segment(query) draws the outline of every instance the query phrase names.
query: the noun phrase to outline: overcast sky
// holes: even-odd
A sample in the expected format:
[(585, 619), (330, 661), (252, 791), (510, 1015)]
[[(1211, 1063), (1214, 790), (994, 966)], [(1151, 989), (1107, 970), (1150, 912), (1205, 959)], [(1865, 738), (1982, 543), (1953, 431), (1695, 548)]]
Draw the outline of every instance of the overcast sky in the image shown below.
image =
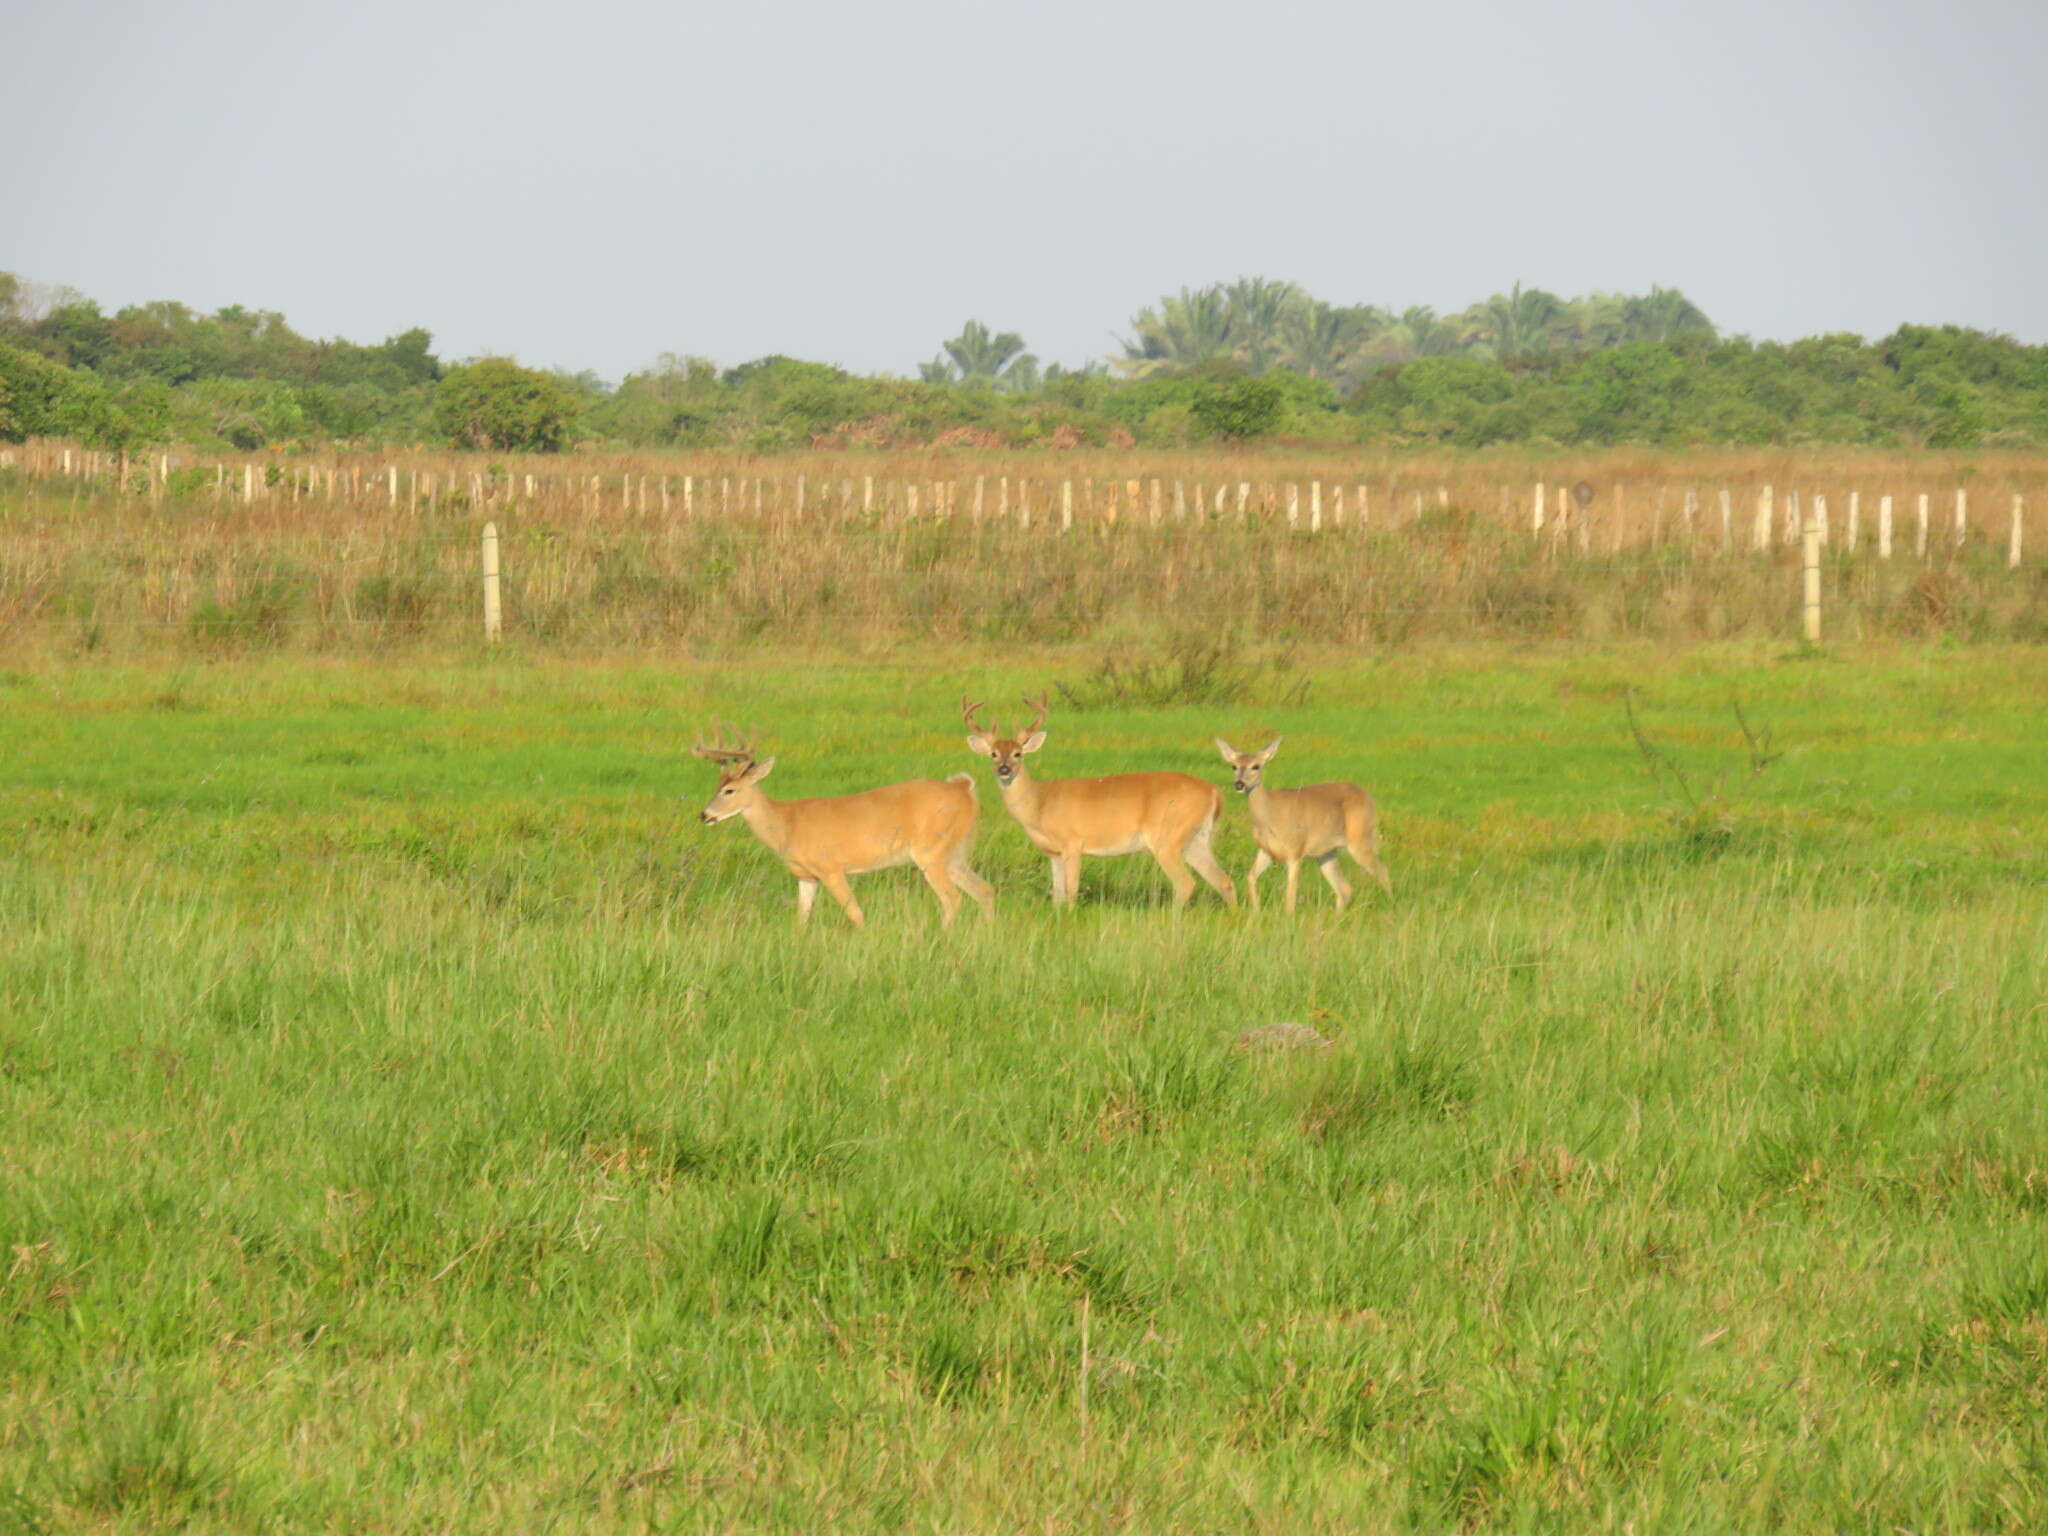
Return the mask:
[(76, 287), (111, 308), (155, 298), (281, 310), (301, 332), (371, 340), (424, 324), (444, 358), (496, 352), (616, 378), (671, 350), (732, 364), (770, 351), (907, 374), (971, 317), (1021, 332), (1042, 361), (1076, 362), (1111, 351), (1132, 314), (1164, 292), (1247, 274), (1292, 278), (1327, 300), (1455, 308), (1520, 281), (1564, 294), (1678, 285), (1726, 329), (1774, 339), (1842, 329), (1878, 336), (1903, 321), (1958, 322), (2048, 342), (2048, 4), (2041, 0), (1715, 0), (1502, 0), (1010, 3), (625, 0), (292, 4), (269, 0), (1, 0), (0, 269)]

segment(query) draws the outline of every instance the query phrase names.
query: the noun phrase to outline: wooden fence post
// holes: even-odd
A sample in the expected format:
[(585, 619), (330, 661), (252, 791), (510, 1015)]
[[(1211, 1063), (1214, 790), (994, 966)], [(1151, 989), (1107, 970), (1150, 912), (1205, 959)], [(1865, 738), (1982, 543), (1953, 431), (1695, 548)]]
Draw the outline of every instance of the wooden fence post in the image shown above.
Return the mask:
[(1310, 532), (1320, 532), (1322, 525), (1322, 482), (1318, 479), (1310, 483)]
[(1802, 570), (1803, 596), (1803, 637), (1808, 644), (1817, 644), (1821, 637), (1821, 588), (1820, 551), (1822, 536), (1820, 517), (1820, 499), (1816, 497), (1816, 513), (1807, 520), (1804, 528)]
[(1958, 548), (1964, 544), (1966, 536), (1967, 491), (1960, 487), (1955, 491), (1954, 506), (1954, 542)]
[(395, 464), (387, 467), (388, 497), (388, 505), (394, 507), (398, 505), (398, 470)]
[(1753, 548), (1759, 552), (1769, 548), (1774, 517), (1773, 508), (1773, 487), (1766, 483), (1759, 492), (1755, 513), (1752, 542)]
[(1721, 487), (1718, 496), (1721, 519), (1721, 542), (1724, 553), (1732, 547), (1732, 495), (1728, 488)]
[(1889, 561), (1892, 553), (1893, 518), (1893, 503), (1891, 495), (1884, 495), (1879, 498), (1878, 517), (1878, 553), (1881, 560)]
[(2008, 555), (2008, 569), (2016, 569), (2020, 566), (2022, 557), (2022, 533), (2024, 510), (2024, 497), (2014, 493), (2011, 503)]
[(1531, 526), (1532, 534), (1540, 536), (1543, 530), (1547, 511), (1547, 491), (1544, 482), (1537, 482), (1534, 489)]
[(1847, 525), (1845, 539), (1847, 545), (1852, 553), (1856, 550), (1859, 539), (1860, 525), (1860, 492), (1853, 490), (1848, 495)]
[(1925, 492), (1917, 494), (1917, 509), (1916, 557), (1924, 559), (1927, 552), (1930, 516), (1929, 495)]
[(495, 522), (486, 522), (482, 533), (481, 560), (484, 632), (487, 643), (497, 644), (501, 637), (501, 613), (499, 536)]
[(1073, 508), (1072, 479), (1066, 479), (1062, 481), (1061, 504), (1061, 532), (1066, 532), (1071, 529)]

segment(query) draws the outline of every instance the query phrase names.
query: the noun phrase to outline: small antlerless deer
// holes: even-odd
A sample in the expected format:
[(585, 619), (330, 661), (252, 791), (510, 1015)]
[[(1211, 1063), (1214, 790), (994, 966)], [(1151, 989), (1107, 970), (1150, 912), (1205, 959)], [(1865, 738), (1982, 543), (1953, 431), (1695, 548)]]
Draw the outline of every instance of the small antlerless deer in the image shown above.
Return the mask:
[(850, 888), (849, 875), (915, 863), (935, 892), (942, 907), (942, 925), (951, 923), (963, 889), (991, 916), (995, 892), (967, 863), (978, 812), (972, 775), (962, 773), (944, 781), (914, 780), (839, 797), (773, 801), (758, 787), (775, 766), (773, 757), (756, 760), (751, 743), (726, 745), (721, 734), (719, 742), (693, 746), (693, 754), (719, 764), (719, 786), (699, 817), (707, 826), (739, 815), (798, 880), (798, 924), (806, 922), (821, 884), (839, 902), (854, 927), (864, 927), (864, 915)]
[(1032, 724), (999, 738), (975, 724), (974, 713), (983, 705), (962, 698), (962, 713), (970, 749), (992, 760), (1004, 803), (1034, 845), (1051, 859), (1054, 904), (1074, 902), (1083, 856), (1111, 856), (1150, 851), (1174, 888), (1176, 909), (1186, 905), (1196, 888), (1190, 867), (1217, 891), (1227, 905), (1236, 905), (1234, 885), (1213, 855), (1209, 842), (1223, 803), (1221, 793), (1210, 783), (1177, 772), (1144, 772), (1083, 779), (1040, 781), (1029, 776), (1022, 759), (1044, 746), (1045, 700), (1024, 702), (1037, 712)]
[(1284, 863), (1287, 873), (1286, 910), (1296, 910), (1299, 869), (1303, 858), (1314, 858), (1333, 891), (1340, 911), (1347, 905), (1353, 890), (1338, 868), (1340, 852), (1346, 851), (1391, 894), (1390, 876), (1377, 852), (1378, 832), (1375, 802), (1367, 792), (1351, 783), (1326, 783), (1290, 789), (1270, 789), (1263, 784), (1263, 770), (1282, 744), (1278, 737), (1257, 754), (1242, 754), (1221, 738), (1214, 740), (1224, 760), (1235, 769), (1235, 789), (1247, 796), (1258, 854), (1245, 879), (1252, 907), (1259, 907), (1258, 879), (1275, 862)]

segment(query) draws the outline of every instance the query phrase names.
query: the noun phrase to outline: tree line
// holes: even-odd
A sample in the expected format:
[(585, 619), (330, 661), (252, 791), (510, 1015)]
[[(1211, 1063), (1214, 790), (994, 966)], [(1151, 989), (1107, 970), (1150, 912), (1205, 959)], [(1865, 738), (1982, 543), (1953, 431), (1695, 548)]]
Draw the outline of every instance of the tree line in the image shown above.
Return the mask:
[(449, 445), (547, 452), (580, 444), (771, 451), (820, 446), (1157, 446), (1244, 440), (1471, 446), (1868, 444), (1949, 447), (2048, 446), (2048, 348), (1962, 327), (1908, 325), (1879, 340), (1834, 334), (1781, 344), (1724, 336), (1689, 298), (1673, 289), (1567, 298), (1519, 285), (1455, 313), (1326, 304), (1294, 284), (1254, 278), (1167, 295), (1134, 315), (1117, 356), (1076, 367), (1042, 366), (1021, 337), (972, 320), (911, 378), (858, 375), (827, 364), (774, 355), (724, 369), (704, 358), (668, 355), (613, 387), (591, 375), (528, 369), (501, 357), (446, 363), (420, 328), (371, 344), (303, 337), (277, 313), (230, 306), (208, 315), (165, 301), (105, 312), (89, 298), (0, 275), (0, 439), (61, 435), (116, 449), (171, 443), (250, 451), (328, 443)]

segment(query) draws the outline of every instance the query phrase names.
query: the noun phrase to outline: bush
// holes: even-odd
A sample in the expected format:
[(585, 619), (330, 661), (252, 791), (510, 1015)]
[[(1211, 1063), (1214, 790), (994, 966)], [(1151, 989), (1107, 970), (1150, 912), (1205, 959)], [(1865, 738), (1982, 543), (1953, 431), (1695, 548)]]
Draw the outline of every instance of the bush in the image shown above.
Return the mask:
[(520, 452), (554, 452), (567, 448), (580, 406), (578, 398), (545, 373), (523, 368), (507, 359), (489, 358), (451, 370), (436, 391), (434, 406), (435, 427), (457, 447)]
[(1210, 386), (1196, 395), (1189, 406), (1195, 423), (1208, 435), (1227, 440), (1245, 440), (1270, 433), (1280, 419), (1286, 398), (1280, 382), (1264, 374)]

